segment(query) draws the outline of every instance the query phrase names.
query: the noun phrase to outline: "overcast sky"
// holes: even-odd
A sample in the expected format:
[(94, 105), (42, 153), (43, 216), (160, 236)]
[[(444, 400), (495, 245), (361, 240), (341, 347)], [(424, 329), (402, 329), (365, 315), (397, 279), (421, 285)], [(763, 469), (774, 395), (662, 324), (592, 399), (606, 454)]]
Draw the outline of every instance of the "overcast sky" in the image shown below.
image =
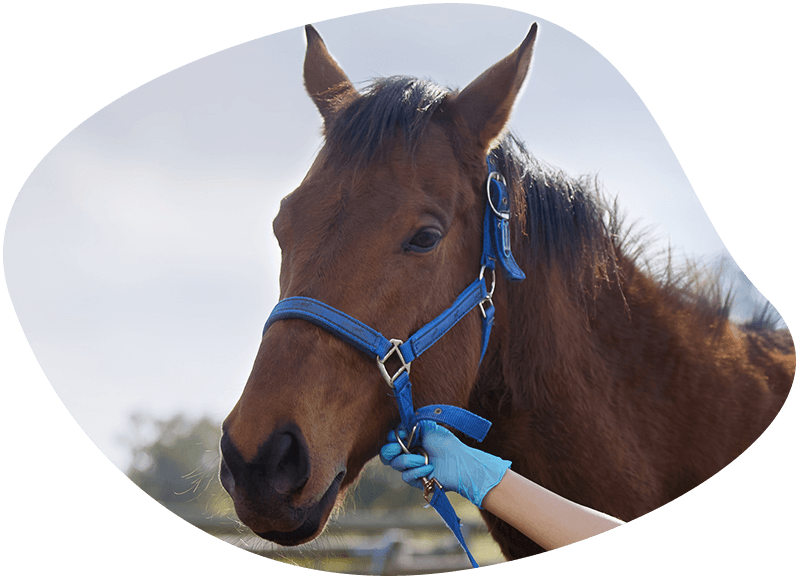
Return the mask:
[[(9, 215), (4, 248), (5, 275), (13, 305), (27, 339), (53, 388), (86, 433), (117, 466), (126, 468), (129, 458), (121, 440), (130, 414), (137, 411), (163, 417), (180, 412), (222, 420), (239, 397), (257, 349), (263, 322), (277, 299), (277, 248), (269, 228), (280, 199), (298, 184), (319, 146), (319, 116), (302, 89), (301, 65), (306, 43), (300, 27), (238, 45), (188, 64), (118, 98), (63, 137), (34, 169), (22, 188)], [(574, 35), (539, 17), (495, 7), (452, 5), (392, 9), (314, 23), (337, 60), (356, 83), (381, 75), (410, 74), (460, 88), (517, 46), (534, 20), (541, 25), (530, 80), (512, 118), (512, 129), (525, 140), (534, 155), (575, 175), (596, 172), (608, 193), (616, 194), (631, 216), (658, 227), (657, 233), (681, 252), (698, 257), (718, 255), (725, 250), (661, 131), (630, 85), (601, 55)], [(784, 198), (754, 186), (750, 202), (791, 212)], [(742, 176), (757, 183), (759, 174), (742, 151)], [(797, 262), (796, 245), (765, 250), (786, 254), (787, 266)], [(736, 65), (709, 60), (708, 75)], [(687, 86), (679, 95), (694, 90), (689, 77), (665, 70)], [(772, 144), (754, 140), (754, 148), (768, 148)], [(742, 236), (749, 236), (750, 226), (742, 225)]]

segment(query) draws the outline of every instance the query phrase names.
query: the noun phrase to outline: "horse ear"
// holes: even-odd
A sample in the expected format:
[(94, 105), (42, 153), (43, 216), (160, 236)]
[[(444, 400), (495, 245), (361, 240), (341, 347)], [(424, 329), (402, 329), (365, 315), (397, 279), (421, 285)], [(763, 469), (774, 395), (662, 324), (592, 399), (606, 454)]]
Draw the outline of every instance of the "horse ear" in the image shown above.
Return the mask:
[(523, 87), (532, 58), (533, 47), (538, 27), (535, 22), (526, 37), (515, 51), (488, 69), (472, 82), (455, 97), (450, 109), (463, 128), (469, 141), (476, 144), (485, 155), (494, 141), (500, 136), (510, 117), (513, 106)]
[(304, 64), (304, 81), (307, 92), (316, 105), (324, 120), (327, 123), (334, 109), (340, 104), (349, 100), (357, 95), (357, 91), (347, 76), (329, 53), (319, 33), (310, 25), (306, 25), (307, 47)]

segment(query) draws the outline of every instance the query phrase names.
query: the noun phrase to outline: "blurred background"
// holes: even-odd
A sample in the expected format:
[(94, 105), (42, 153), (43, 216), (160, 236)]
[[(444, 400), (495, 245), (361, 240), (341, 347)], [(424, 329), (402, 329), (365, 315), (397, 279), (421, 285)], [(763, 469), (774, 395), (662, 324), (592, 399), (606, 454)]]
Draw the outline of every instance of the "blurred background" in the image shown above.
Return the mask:
[[(245, 43), (194, 62), (141, 86), (94, 114), (57, 144), (26, 181), (9, 216), (4, 249), (6, 279), (17, 316), (42, 369), (71, 414), (106, 456), (150, 495), (186, 519), (245, 548), (310, 566), (322, 566), (316, 550), (325, 552), (325, 569), (346, 569), (349, 556), (340, 556), (343, 542), (370, 555), (357, 557), (368, 571), (399, 564), (373, 557), (385, 545), (393, 545), (386, 513), (419, 513), (423, 527), (430, 510), (421, 510), (418, 494), (380, 467), (371, 465), (346, 510), (316, 547), (279, 554), (238, 527), (215, 478), (218, 427), (239, 396), (255, 355), (263, 322), (277, 299), (278, 251), (270, 230), (280, 199), (299, 183), (320, 145), (319, 116), (303, 90), (301, 71), (305, 42), (300, 28)], [(511, 122), (535, 156), (574, 175), (596, 174), (608, 194), (617, 196), (630, 218), (652, 228), (654, 255), (670, 245), (677, 255), (700, 263), (721, 264), (738, 293), (733, 317), (747, 319), (761, 297), (728, 255), (656, 123), (628, 83), (602, 56), (572, 34), (543, 19), (501, 8), (467, 5), (435, 5), (388, 9), (316, 24), (329, 48), (353, 81), (360, 84), (376, 76), (411, 74), (460, 88), (516, 47), (534, 19), (541, 25), (530, 79)], [(462, 520), (477, 522), (477, 514), (458, 506)], [(495, 557), (489, 545), (480, 561)]]

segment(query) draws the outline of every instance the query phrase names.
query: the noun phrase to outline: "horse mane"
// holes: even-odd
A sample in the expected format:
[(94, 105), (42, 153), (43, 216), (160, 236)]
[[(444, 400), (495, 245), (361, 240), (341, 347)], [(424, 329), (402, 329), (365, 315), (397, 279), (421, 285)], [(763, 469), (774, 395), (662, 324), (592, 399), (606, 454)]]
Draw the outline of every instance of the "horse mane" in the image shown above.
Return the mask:
[[(587, 308), (603, 286), (618, 288), (624, 301), (622, 262), (627, 260), (641, 269), (659, 285), (665, 296), (673, 298), (678, 305), (695, 309), (698, 314), (717, 323), (728, 320), (733, 300), (732, 290), (723, 288), (719, 271), (687, 261), (682, 267), (676, 264), (670, 249), (665, 250), (666, 258), (651, 255), (646, 230), (637, 229), (637, 224), (628, 224), (616, 201), (604, 195), (596, 179), (589, 176), (574, 178), (530, 155), (522, 141), (509, 130), (491, 152), (512, 193), (512, 209), (527, 242), (521, 250), (527, 253), (527, 263), (551, 266), (557, 263), (575, 300)], [(326, 129), (326, 141), (342, 152), (355, 164), (368, 163), (385, 150), (382, 146), (396, 137), (398, 130), (402, 132), (408, 154), (413, 155), (424, 136), (426, 127), (442, 109), (446, 98), (455, 92), (428, 80), (407, 76), (392, 76), (374, 79), (360, 91), (360, 97), (339, 106), (332, 123)], [(772, 321), (768, 317), (754, 313), (754, 325), (762, 325)], [(525, 272), (530, 276), (540, 275), (538, 266), (534, 272)]]
[[(573, 295), (586, 306), (586, 299), (595, 297), (603, 285), (620, 286), (622, 279), (618, 264), (618, 247), (613, 243), (618, 234), (612, 226), (618, 222), (616, 210), (606, 204), (597, 187), (588, 176), (573, 179), (562, 171), (538, 160), (529, 154), (523, 142), (510, 131), (490, 153), (511, 189), (513, 211), (526, 240), (522, 250), (528, 254), (528, 262), (549, 267), (557, 263)], [(539, 276), (539, 268), (535, 266), (532, 276)]]
[[(703, 320), (705, 328), (718, 329), (729, 320), (735, 297), (732, 280), (726, 280), (724, 259), (714, 263), (704, 263), (686, 258), (681, 262), (675, 258), (672, 246), (655, 252), (650, 230), (628, 220), (617, 203), (617, 199), (608, 197), (602, 190), (596, 178), (588, 175), (575, 178), (531, 156), (522, 141), (510, 131), (491, 153), (512, 189), (516, 218), (528, 242), (520, 249), (528, 254), (528, 263), (550, 266), (557, 262), (574, 300), (587, 308), (603, 286), (618, 289), (624, 302), (625, 270), (634, 267), (657, 285), (663, 297), (673, 304), (676, 309), (689, 310)], [(765, 301), (753, 311), (751, 318), (741, 325), (747, 330), (774, 330), (782, 320), (769, 302)]]

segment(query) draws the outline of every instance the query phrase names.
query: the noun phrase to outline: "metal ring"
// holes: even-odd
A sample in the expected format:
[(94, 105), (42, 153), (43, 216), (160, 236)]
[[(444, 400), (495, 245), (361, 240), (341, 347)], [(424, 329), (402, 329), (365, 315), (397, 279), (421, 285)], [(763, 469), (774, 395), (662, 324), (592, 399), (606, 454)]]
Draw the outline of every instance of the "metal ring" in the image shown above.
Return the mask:
[[(492, 276), (492, 282), (491, 287), (487, 295), (478, 304), (478, 306), (484, 319), (487, 319), (486, 310), (483, 305), (488, 302), (489, 304), (493, 306), (493, 301), (492, 299), (495, 288), (496, 282), (496, 272), (494, 268), (491, 268)], [(479, 275), (479, 280), (484, 278), (484, 273), (487, 266), (482, 266)]]
[(506, 182), (504, 176), (498, 172), (494, 171), (489, 174), (487, 181), (487, 197), (490, 207), (495, 214), (502, 219), (507, 220), (510, 218), (510, 212), (502, 212), (497, 209), (494, 205), (492, 200), (491, 191), (491, 181), (493, 178), (500, 182), (506, 187)]
[[(496, 281), (496, 272), (494, 268), (489, 268), (492, 273), (492, 280), (491, 287), (488, 294), (483, 301), (492, 299), (493, 293), (495, 289)], [(487, 267), (488, 266), (481, 266), (479, 276), (479, 280), (484, 278), (484, 273)]]
[(499, 181), (504, 185), (506, 185), (506, 182), (503, 174), (502, 174), (497, 171), (493, 171), (489, 173), (488, 179), (490, 179), (494, 178), (498, 181)]

